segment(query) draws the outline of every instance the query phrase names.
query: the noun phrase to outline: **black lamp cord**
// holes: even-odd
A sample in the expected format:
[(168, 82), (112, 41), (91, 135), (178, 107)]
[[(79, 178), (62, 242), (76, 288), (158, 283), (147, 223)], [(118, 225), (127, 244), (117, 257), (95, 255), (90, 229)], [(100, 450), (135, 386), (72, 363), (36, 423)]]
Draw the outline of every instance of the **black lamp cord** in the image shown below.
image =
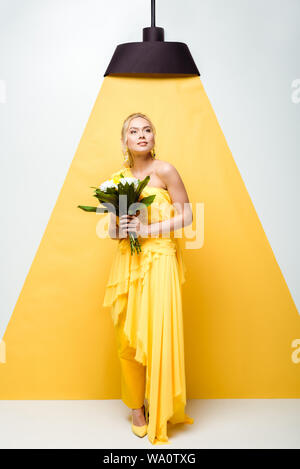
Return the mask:
[(155, 0), (151, 0), (151, 27), (155, 27)]

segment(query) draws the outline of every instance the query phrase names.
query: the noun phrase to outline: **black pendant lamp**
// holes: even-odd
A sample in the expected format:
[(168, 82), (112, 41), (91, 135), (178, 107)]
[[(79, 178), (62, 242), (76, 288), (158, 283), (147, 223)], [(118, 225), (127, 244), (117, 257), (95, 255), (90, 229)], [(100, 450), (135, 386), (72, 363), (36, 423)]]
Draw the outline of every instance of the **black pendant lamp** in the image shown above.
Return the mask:
[(151, 27), (147, 27), (143, 28), (143, 42), (134, 42), (119, 44), (116, 49), (105, 73), (104, 77), (108, 75), (131, 74), (153, 74), (200, 76), (200, 74), (187, 45), (181, 42), (164, 42), (164, 28), (155, 26), (155, 0), (151, 0)]

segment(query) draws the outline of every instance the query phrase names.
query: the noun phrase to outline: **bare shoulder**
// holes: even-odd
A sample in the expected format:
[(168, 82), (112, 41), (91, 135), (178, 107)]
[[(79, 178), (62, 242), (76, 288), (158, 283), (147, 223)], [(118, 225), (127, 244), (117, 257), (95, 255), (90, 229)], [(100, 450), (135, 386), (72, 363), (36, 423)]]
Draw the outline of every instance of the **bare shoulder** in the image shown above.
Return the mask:
[(169, 186), (173, 181), (173, 185), (174, 184), (182, 182), (181, 176), (180, 175), (178, 171), (174, 165), (166, 161), (161, 160), (157, 160), (156, 163), (156, 171), (159, 177), (165, 182), (166, 186)]
[(176, 167), (172, 164), (168, 162), (160, 160), (159, 162), (157, 159), (157, 168), (156, 170), (158, 175), (162, 180), (166, 186), (170, 196), (173, 203), (176, 202), (180, 204), (183, 209), (183, 204), (189, 202), (188, 195), (183, 181)]

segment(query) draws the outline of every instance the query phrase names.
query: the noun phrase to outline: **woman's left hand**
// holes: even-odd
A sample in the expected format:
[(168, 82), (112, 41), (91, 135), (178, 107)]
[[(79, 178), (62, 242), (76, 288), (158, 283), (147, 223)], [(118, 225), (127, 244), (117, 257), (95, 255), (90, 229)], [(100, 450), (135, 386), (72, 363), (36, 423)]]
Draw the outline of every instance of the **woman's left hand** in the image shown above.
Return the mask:
[(137, 215), (132, 215), (131, 221), (127, 224), (128, 232), (131, 232), (136, 233), (137, 236), (146, 237), (148, 236), (148, 225), (141, 222)]

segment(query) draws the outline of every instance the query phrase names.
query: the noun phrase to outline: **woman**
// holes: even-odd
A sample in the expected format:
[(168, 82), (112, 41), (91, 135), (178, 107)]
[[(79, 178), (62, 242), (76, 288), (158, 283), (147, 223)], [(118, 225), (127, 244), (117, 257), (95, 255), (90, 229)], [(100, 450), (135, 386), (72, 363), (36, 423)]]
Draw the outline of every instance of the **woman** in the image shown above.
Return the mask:
[[(122, 169), (112, 175), (112, 177), (120, 175), (142, 179), (149, 175), (151, 179), (143, 191), (143, 196), (155, 194), (155, 201), (148, 207), (147, 224), (143, 221), (141, 216), (120, 216), (118, 226), (116, 216), (110, 213), (109, 233), (112, 239), (118, 240), (118, 247), (110, 272), (106, 287), (103, 305), (110, 306), (115, 328), (121, 367), (122, 400), (132, 411), (132, 429), (135, 434), (141, 437), (147, 434), (151, 444), (168, 444), (167, 423), (194, 423), (185, 413), (186, 395), (181, 290), (181, 286), (185, 279), (185, 267), (183, 263), (180, 248), (174, 235), (174, 231), (192, 223), (193, 216), (189, 206), (188, 196), (181, 178), (175, 167), (166, 162), (155, 159), (155, 129), (149, 118), (145, 114), (135, 113), (127, 117), (123, 124), (121, 138), (124, 154), (127, 155)], [(128, 239), (128, 231), (135, 232), (140, 241), (142, 253), (131, 255)], [(144, 397), (148, 404), (145, 409)]]

